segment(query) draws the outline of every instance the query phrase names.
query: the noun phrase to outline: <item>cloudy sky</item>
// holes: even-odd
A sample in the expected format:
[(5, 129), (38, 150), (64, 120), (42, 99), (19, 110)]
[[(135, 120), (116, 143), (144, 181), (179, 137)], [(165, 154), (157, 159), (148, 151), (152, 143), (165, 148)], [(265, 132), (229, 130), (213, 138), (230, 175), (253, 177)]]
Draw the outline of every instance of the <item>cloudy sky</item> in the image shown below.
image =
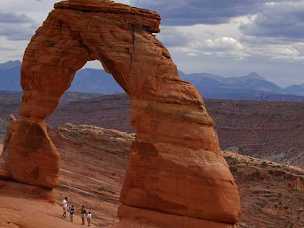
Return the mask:
[[(163, 19), (159, 38), (169, 49), (179, 68), (186, 73), (205, 72), (230, 76), (238, 76), (245, 75), (251, 72), (257, 72), (262, 76), (283, 86), (293, 84), (304, 83), (304, 25), (304, 0), (128, 0), (118, 1), (136, 6), (159, 11)], [(20, 59), (31, 35), (47, 15), (56, 0), (0, 0), (0, 62), (11, 60)]]

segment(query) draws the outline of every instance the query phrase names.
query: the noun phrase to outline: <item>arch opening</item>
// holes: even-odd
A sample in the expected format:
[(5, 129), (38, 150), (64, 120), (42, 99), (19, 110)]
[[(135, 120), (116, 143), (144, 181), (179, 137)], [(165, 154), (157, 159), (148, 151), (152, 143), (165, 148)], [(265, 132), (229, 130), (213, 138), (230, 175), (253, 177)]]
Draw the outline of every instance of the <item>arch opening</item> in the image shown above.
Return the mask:
[[(6, 167), (13, 179), (24, 183), (53, 188), (58, 185), (59, 154), (48, 134), (45, 120), (56, 108), (60, 98), (71, 85), (76, 72), (84, 66), (87, 61), (98, 60), (126, 92), (130, 99), (131, 122), (136, 132), (136, 139), (131, 148), (127, 173), (121, 196), (121, 206), (119, 214), (122, 222), (116, 227), (125, 227), (128, 222), (140, 225), (134, 219), (134, 214), (140, 215), (143, 219), (156, 224), (159, 228), (165, 225), (158, 219), (158, 215), (169, 216), (173, 222), (168, 227), (189, 227), (201, 227), (216, 223), (216, 227), (227, 227), (238, 222), (240, 210), (238, 190), (227, 164), (221, 154), (217, 136), (211, 119), (197, 90), (189, 83), (180, 80), (176, 67), (172, 60), (168, 51), (152, 34), (159, 31), (160, 16), (156, 13), (107, 1), (90, 0), (85, 2), (77, 0), (59, 2), (32, 39), (26, 50), (22, 65), (22, 80), (23, 96), (20, 111), (21, 119), (13, 122), (13, 133), (8, 144)], [(181, 221), (181, 216), (189, 218)], [(24, 163), (25, 158), (31, 162)]]
[[(80, 125), (92, 125), (108, 129), (114, 129), (125, 132), (134, 133), (134, 129), (131, 125), (129, 112), (121, 112), (118, 110), (129, 110), (129, 99), (127, 99), (127, 95), (123, 89), (114, 79), (112, 75), (105, 72), (99, 61), (88, 61), (81, 69), (77, 71), (69, 89), (64, 94), (60, 100), (60, 102), (54, 113), (47, 118), (47, 123), (54, 127), (59, 127), (68, 123)], [(83, 102), (78, 102), (80, 100)]]
[(125, 92), (119, 84), (115, 81), (113, 76), (105, 71), (102, 65), (99, 61), (88, 61), (81, 69), (77, 71), (74, 78), (68, 91), (71, 92), (78, 92), (91, 94), (102, 95), (120, 94)]

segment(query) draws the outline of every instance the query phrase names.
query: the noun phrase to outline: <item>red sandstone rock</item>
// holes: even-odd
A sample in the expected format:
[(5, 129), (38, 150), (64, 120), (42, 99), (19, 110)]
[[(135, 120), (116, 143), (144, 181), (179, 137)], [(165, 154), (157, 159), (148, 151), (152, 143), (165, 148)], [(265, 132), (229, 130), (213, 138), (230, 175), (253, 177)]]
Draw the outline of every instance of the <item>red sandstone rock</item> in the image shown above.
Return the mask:
[[(239, 220), (240, 205), (237, 187), (227, 165), (220, 152), (218, 140), (212, 121), (197, 90), (190, 84), (179, 79), (177, 68), (173, 62), (168, 51), (155, 37), (151, 32), (159, 32), (160, 16), (154, 12), (148, 11), (106, 1), (88, 0), (90, 1), (71, 0), (58, 3), (32, 39), (25, 53), (22, 66), (22, 86), (24, 91), (20, 113), (23, 119), (17, 123), (16, 131), (9, 143), (9, 151), (8, 167), (13, 177), (18, 181), (48, 187), (54, 187), (57, 181), (58, 165), (58, 154), (47, 134), (46, 126), (42, 121), (54, 111), (62, 95), (69, 87), (76, 71), (82, 67), (89, 60), (100, 60), (105, 68), (127, 92), (131, 99), (132, 123), (136, 130), (137, 136), (131, 152), (129, 167), (121, 199), (126, 206), (155, 210), (172, 215), (173, 224), (178, 224), (182, 221), (179, 216), (185, 216), (194, 219), (208, 220), (220, 223), (234, 224)], [(122, 215), (122, 221), (132, 219), (129, 212)]]
[(178, 228), (235, 228), (238, 226), (230, 224), (218, 223), (210, 221), (198, 219), (182, 216), (177, 216), (168, 214), (160, 213), (156, 211), (146, 210), (131, 207), (121, 206), (119, 209), (119, 216), (121, 220), (119, 224), (113, 226), (112, 228), (124, 228), (128, 227), (133, 228), (167, 228), (171, 227)]
[(11, 176), (16, 180), (21, 182), (40, 186), (50, 188), (57, 186), (59, 167), (59, 155), (56, 148), (49, 138), (47, 131), (47, 127), (45, 123), (39, 123), (26, 120), (19, 120), (14, 123), (14, 129), (15, 131), (11, 136), (9, 144), (9, 151), (6, 166)]
[(236, 223), (239, 216), (239, 201), (238, 192), (232, 176), (229, 171), (228, 166), (220, 154), (217, 154), (211, 151), (195, 150), (177, 145), (162, 143), (141, 143), (137, 141), (133, 145), (129, 160), (129, 165), (124, 187), (121, 196), (122, 201), (125, 205), (150, 209), (166, 213), (197, 218), (205, 219), (218, 222)]

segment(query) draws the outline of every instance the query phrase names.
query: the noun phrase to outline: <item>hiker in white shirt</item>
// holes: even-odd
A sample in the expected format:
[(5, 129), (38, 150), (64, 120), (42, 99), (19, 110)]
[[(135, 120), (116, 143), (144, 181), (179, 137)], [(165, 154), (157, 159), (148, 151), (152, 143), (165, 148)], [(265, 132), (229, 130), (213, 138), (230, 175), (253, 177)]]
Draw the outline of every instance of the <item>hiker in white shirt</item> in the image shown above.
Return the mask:
[(89, 227), (91, 224), (92, 218), (92, 214), (90, 210), (89, 213), (88, 211), (86, 218), (87, 216), (87, 223)]
[(68, 207), (68, 199), (66, 196), (62, 202), (63, 214), (63, 216), (62, 214), (63, 218), (65, 218), (67, 217)]

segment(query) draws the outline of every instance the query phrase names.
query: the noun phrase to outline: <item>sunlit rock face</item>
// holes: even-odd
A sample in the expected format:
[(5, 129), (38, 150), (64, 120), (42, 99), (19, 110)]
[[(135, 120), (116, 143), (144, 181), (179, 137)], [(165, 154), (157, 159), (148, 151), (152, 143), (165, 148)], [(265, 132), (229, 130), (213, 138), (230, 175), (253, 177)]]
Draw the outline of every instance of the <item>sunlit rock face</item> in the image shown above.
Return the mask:
[(57, 3), (54, 9), (33, 37), (25, 52), (22, 67), (22, 80), (23, 96), (20, 112), (21, 119), (16, 122), (13, 135), (8, 142), (9, 152), (6, 166), (14, 179), (21, 182), (51, 188), (56, 186), (58, 177), (59, 163), (58, 153), (47, 133), (47, 127), (44, 121), (56, 108), (61, 97), (71, 84), (76, 71), (83, 67), (86, 62), (92, 60), (99, 60), (128, 94), (131, 101), (130, 110), (132, 118), (132, 124), (136, 130), (136, 139), (131, 149), (127, 174), (121, 196), (122, 205), (119, 214), (121, 221), (116, 227), (208, 227), (213, 228), (233, 227), (239, 219), (240, 209), (239, 195), (237, 187), (227, 165), (220, 152), (218, 138), (215, 132), (213, 123), (198, 92), (191, 84), (180, 80), (176, 66), (173, 62), (167, 49), (158, 41), (153, 33), (159, 32), (160, 16), (154, 12), (108, 1), (86, 0), (71, 0)]

